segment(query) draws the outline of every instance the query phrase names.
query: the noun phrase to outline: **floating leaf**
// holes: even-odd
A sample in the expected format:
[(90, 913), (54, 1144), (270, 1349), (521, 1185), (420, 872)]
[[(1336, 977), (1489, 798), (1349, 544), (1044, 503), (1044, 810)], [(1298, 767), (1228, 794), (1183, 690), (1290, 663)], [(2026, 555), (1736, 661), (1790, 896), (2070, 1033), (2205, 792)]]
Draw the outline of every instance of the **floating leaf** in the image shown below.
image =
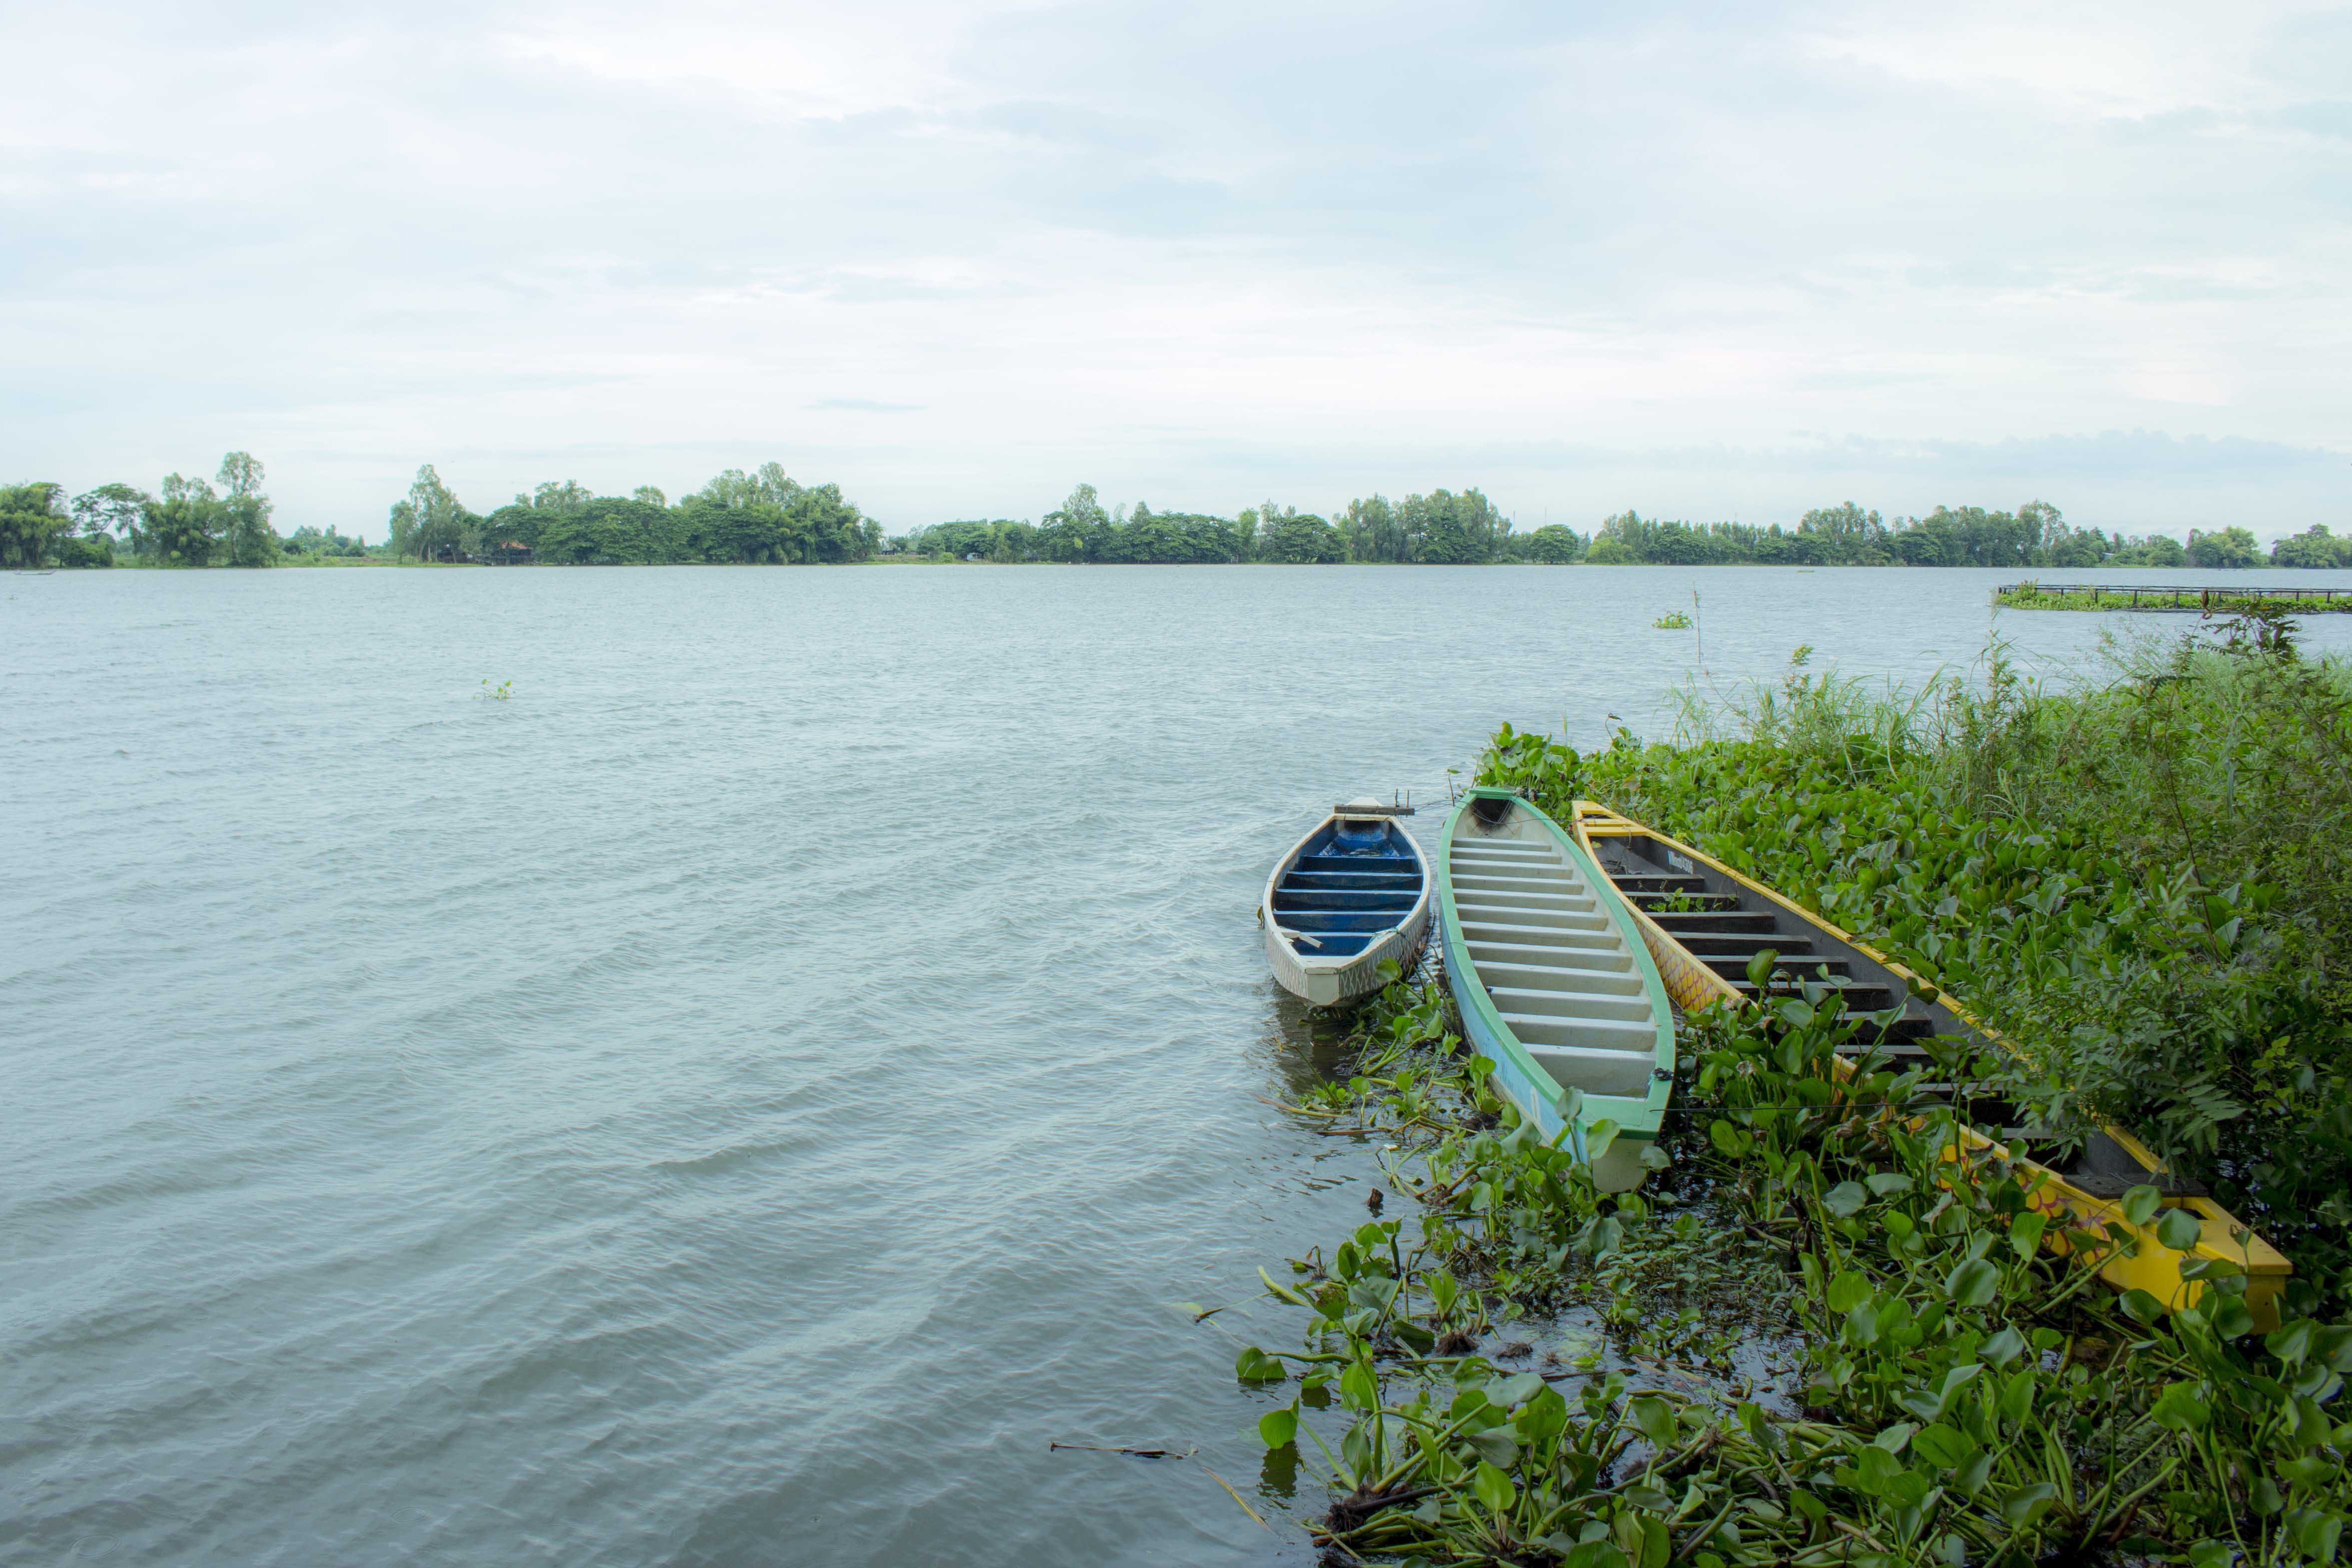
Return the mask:
[(2025, 1341), (2014, 1327), (2006, 1326), (1983, 1343), (1979, 1353), (1994, 1365), (2004, 1367), (2025, 1350)]
[(1867, 1185), (1874, 1195), (1882, 1197), (1906, 1193), (1912, 1190), (1914, 1184), (1910, 1175), (1897, 1173), (1875, 1173), (1867, 1177)]
[(1270, 1384), (1284, 1381), (1287, 1374), (1282, 1362), (1255, 1346), (1244, 1346), (1238, 1354), (1235, 1364), (1235, 1375), (1241, 1382), (1252, 1384)]
[(1268, 1450), (1278, 1449), (1295, 1441), (1298, 1423), (1297, 1411), (1289, 1407), (1266, 1412), (1258, 1422), (1257, 1428), (1262, 1440)]
[(2153, 1324), (2164, 1314), (2163, 1303), (2147, 1289), (2136, 1288), (2126, 1291), (2120, 1299), (2119, 1305), (2126, 1314), (2143, 1325)]
[(1654, 1447), (1663, 1450), (1671, 1443), (1677, 1428), (1674, 1409), (1666, 1401), (1654, 1397), (1642, 1397), (1632, 1401), (1632, 1411), (1637, 1426)]
[(2030, 1260), (2037, 1251), (2048, 1224), (2048, 1216), (2037, 1211), (2028, 1210), (2016, 1215), (2011, 1224), (2010, 1236), (2011, 1246), (2021, 1259)]
[(1868, 1201), (1868, 1194), (1859, 1183), (1845, 1181), (1836, 1184), (1822, 1198), (1823, 1206), (1841, 1217), (1849, 1216), (1859, 1211)]
[(1549, 1385), (1539, 1373), (1530, 1372), (1518, 1373), (1488, 1386), (1487, 1394), (1488, 1401), (1500, 1408), (1510, 1409), (1526, 1403), (1543, 1392)]
[(1843, 1314), (1850, 1312), (1870, 1299), (1872, 1291), (1868, 1278), (1856, 1270), (1843, 1271), (1831, 1280), (1826, 1292), (1826, 1304), (1831, 1313)]
[(2130, 1188), (2123, 1196), (2120, 1205), (2125, 1221), (2135, 1226), (2145, 1226), (2156, 1213), (2160, 1204), (2160, 1194), (2154, 1185), (2141, 1184)]

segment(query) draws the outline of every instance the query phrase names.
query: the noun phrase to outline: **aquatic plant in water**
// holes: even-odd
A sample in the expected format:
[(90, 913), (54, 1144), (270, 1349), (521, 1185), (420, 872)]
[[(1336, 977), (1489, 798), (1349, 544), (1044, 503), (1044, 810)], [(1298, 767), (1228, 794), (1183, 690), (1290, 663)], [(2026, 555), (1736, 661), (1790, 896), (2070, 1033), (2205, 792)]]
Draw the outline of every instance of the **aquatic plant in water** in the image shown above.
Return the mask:
[(1499, 731), (1480, 773), (1560, 813), (1580, 795), (1603, 801), (1779, 889), (1956, 994), (2029, 1052), (2009, 1089), (2053, 1142), (2081, 1135), (2095, 1114), (2127, 1127), (2257, 1227), (2340, 1307), (2352, 1299), (2352, 858), (2336, 850), (2352, 838), (2352, 669), (2298, 656), (2284, 616), (2252, 614), (2168, 642), (2113, 643), (2105, 684), (2056, 691), (2024, 679), (1997, 645), (1975, 673), (1884, 691), (1792, 665), (1780, 682), (1687, 700), (1673, 742), (1644, 745), (1622, 729), (1590, 756), (1545, 735)]
[[(1314, 1448), (1338, 1497), (1316, 1529), (1334, 1560), (1602, 1565), (2029, 1563), (2103, 1555), (2206, 1563), (2333, 1562), (2352, 1494), (2344, 1458), (2352, 1432), (2330, 1413), (2352, 1363), (2352, 1329), (2298, 1315), (2260, 1339), (2225, 1268), (2202, 1305), (2168, 1315), (2142, 1292), (2116, 1297), (2095, 1272), (2132, 1235), (2073, 1232), (2065, 1257), (2042, 1247), (2042, 1220), (2007, 1157), (1962, 1160), (1952, 1103), (1927, 1083), (1968, 1069), (1955, 1059), (1897, 1074), (1874, 1062), (1842, 1079), (1832, 1059), (1863, 1025), (1807, 986), (1781, 994), (1769, 1011), (1709, 1011), (1690, 1020), (1675, 1166), (1654, 1195), (1599, 1194), (1571, 1155), (1538, 1142), (1445, 1029), (1438, 990), (1397, 983), (1373, 1005), (1356, 1071), (1301, 1111), (1386, 1136), (1397, 1148), (1390, 1185), (1415, 1201), (1419, 1217), (1374, 1220), (1263, 1284), (1303, 1315), (1303, 1351), (1242, 1350), (1236, 1376), (1258, 1390), (1298, 1389), (1258, 1422), (1269, 1448)], [(1762, 1250), (1738, 1252), (1725, 1279), (1752, 1300), (1786, 1301), (1798, 1365), (1783, 1391), (1711, 1384), (1641, 1387), (1669, 1364), (1634, 1335), (1628, 1366), (1603, 1371), (1596, 1358), (1516, 1372), (1497, 1363), (1531, 1345), (1479, 1354), (1479, 1336), (1577, 1292), (1607, 1295), (1613, 1260), (1691, 1241), (1696, 1195)], [(2141, 1187), (2126, 1202), (2153, 1212), (2158, 1194)], [(2317, 1294), (2304, 1286), (2289, 1306), (2307, 1313)], [(1619, 1322), (1662, 1315), (1637, 1303)]]

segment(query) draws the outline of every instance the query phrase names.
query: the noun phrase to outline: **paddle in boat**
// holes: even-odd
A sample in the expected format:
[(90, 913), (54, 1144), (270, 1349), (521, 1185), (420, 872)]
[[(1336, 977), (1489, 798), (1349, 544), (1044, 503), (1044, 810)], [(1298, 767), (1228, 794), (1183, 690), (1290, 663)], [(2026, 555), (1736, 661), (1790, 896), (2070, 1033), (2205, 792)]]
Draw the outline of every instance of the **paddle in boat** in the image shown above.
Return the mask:
[(1662, 980), (1621, 899), (1584, 850), (1547, 814), (1507, 790), (1471, 788), (1448, 817), (1436, 854), (1445, 970), (1470, 1045), (1495, 1064), (1492, 1079), (1547, 1141), (1560, 1141), (1589, 1164), (1602, 1191), (1628, 1191), (1643, 1180), (1672, 1088), (1676, 1052), (1672, 1013)]
[(1360, 797), (1337, 808), (1279, 861), (1267, 881), (1259, 911), (1269, 964), (1281, 985), (1315, 1006), (1349, 1004), (1382, 987), (1381, 963), (1393, 959), (1402, 973), (1414, 968), (1426, 938), (1431, 908), (1430, 879), (1419, 845), (1391, 818), (1400, 809)]
[[(1751, 1003), (1765, 987), (1809, 981), (1834, 991), (1843, 1016), (1904, 1010), (1890, 1026), (1867, 1023), (1841, 1051), (1841, 1069), (1850, 1075), (1867, 1055), (1896, 1071), (1930, 1065), (1927, 1038), (1962, 1040), (2026, 1060), (2016, 1046), (1906, 969), (1806, 909), (1687, 845), (1589, 801), (1574, 805), (1573, 836), (1633, 907), (1633, 919), (1671, 995), (1687, 1011), (1726, 1001)], [(2122, 1130), (2103, 1125), (2073, 1152), (2036, 1143), (2032, 1130), (2003, 1126), (2018, 1118), (2014, 1108), (1986, 1096), (1968, 1100), (1969, 1121), (1994, 1124), (2004, 1142), (1970, 1131), (1952, 1157), (2007, 1159), (2006, 1140), (2023, 1138), (2027, 1155), (2015, 1171), (2022, 1186), (2041, 1181), (2031, 1202), (2053, 1221), (2043, 1234), (2062, 1250), (2063, 1231), (2127, 1225), (2138, 1237), (2137, 1256), (2110, 1260), (2101, 1273), (2119, 1289), (2142, 1288), (2170, 1307), (2193, 1302), (2205, 1288), (2179, 1272), (2190, 1258), (2245, 1270), (2245, 1303), (2263, 1328), (2277, 1326), (2278, 1299), (2292, 1266), (2192, 1181), (2168, 1174), (2152, 1152)], [(2165, 1209), (2186, 1209), (2199, 1222), (2196, 1239), (2186, 1251), (2166, 1247), (2156, 1233)], [(2159, 1210), (2136, 1224), (2124, 1214), (2124, 1194), (2140, 1184), (2158, 1189)]]

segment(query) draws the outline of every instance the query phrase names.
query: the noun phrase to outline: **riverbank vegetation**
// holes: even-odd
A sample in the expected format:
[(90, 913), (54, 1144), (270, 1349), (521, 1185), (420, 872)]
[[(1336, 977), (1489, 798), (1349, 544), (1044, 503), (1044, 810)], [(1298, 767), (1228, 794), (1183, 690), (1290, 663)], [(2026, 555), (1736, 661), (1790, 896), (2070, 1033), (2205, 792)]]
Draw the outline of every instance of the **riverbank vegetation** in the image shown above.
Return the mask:
[(2109, 641), (2104, 682), (2060, 689), (2025, 679), (1998, 647), (1974, 679), (1951, 675), (1914, 692), (1882, 691), (1792, 668), (1779, 686), (1690, 702), (1676, 742), (1643, 746), (1624, 731), (1590, 759), (1542, 736), (1513, 735), (1496, 753), (1496, 773), (1559, 808), (1581, 791), (1757, 876), (1950, 990), (2029, 1052), (2012, 1087), (2056, 1136), (2081, 1135), (2094, 1114), (2123, 1124), (2258, 1228), (2312, 1279), (2352, 1306), (2352, 667), (2300, 656), (2283, 612), (2266, 607), (2171, 640)]
[(483, 516), (464, 506), (430, 464), (420, 468), (408, 494), (392, 507), (389, 518), (390, 549), (395, 556), (419, 560), (477, 560), (578, 564), (721, 563), (837, 563), (869, 560), (881, 540), (881, 530), (832, 485), (803, 486), (772, 461), (751, 473), (729, 468), (673, 505), (657, 487), (641, 486), (627, 496), (600, 496), (572, 480), (549, 481)]
[[(1793, 1564), (2284, 1563), (2334, 1561), (2352, 1494), (2334, 1402), (2352, 1364), (2352, 1327), (2322, 1321), (2315, 1289), (2292, 1287), (2284, 1322), (2262, 1335), (2222, 1274), (2198, 1306), (2168, 1314), (2145, 1294), (2114, 1295), (2095, 1272), (2126, 1237), (2077, 1232), (2057, 1255), (2005, 1158), (1955, 1164), (1951, 1104), (1923, 1093), (1929, 1071), (1834, 1073), (1831, 1058), (1859, 1024), (1797, 992), (1765, 1011), (1709, 1009), (1685, 1027), (1681, 1109), (1662, 1142), (1668, 1163), (1642, 1194), (1601, 1194), (1570, 1155), (1538, 1142), (1444, 1027), (1443, 991), (1398, 983), (1370, 1009), (1352, 1074), (1297, 1110), (1331, 1133), (1353, 1131), (1384, 1146), (1387, 1184), (1414, 1205), (1260, 1276), (1298, 1331), (1298, 1348), (1241, 1346), (1235, 1373), (1263, 1405), (1257, 1432), (1272, 1456), (1323, 1472), (1336, 1499), (1313, 1527), (1329, 1562), (1566, 1564), (1584, 1568)], [(2141, 1187), (2125, 1202), (2154, 1212), (2158, 1194)]]
[[(2243, 528), (2189, 532), (2189, 542), (2069, 526), (2056, 507), (2036, 500), (2010, 511), (1940, 507), (1924, 517), (1886, 519), (1851, 501), (1806, 512), (1794, 525), (1663, 521), (1628, 510), (1607, 517), (1590, 533), (1552, 522), (1522, 532), (1479, 488), (1355, 499), (1321, 515), (1270, 500), (1231, 517), (1105, 503), (1084, 483), (1038, 521), (1003, 519), (939, 522), (892, 537), (833, 485), (802, 486), (777, 463), (725, 471), (673, 504), (658, 486), (604, 496), (572, 480), (547, 481), (484, 514), (466, 505), (428, 463), (390, 510), (378, 543), (306, 523), (281, 539), (272, 529), (257, 461), (236, 452), (214, 482), (168, 476), (156, 494), (113, 483), (69, 499), (54, 483), (0, 487), (0, 564), (21, 566), (193, 565), (349, 564), (359, 561), (520, 563), (836, 563), (869, 561), (1097, 563), (1765, 564), (2053, 568), (2186, 566), (2230, 569), (2263, 563), (2253, 536)], [(2352, 566), (2352, 542), (2317, 525), (2273, 546), (2271, 565)]]
[(2068, 611), (2184, 611), (2210, 615), (2240, 612), (2258, 604), (2287, 615), (2352, 613), (2352, 589), (2168, 587), (2080, 584), (2048, 584), (2029, 581), (1998, 587), (1992, 600), (1998, 606), (2024, 609)]
[[(1997, 647), (1976, 676), (1888, 693), (1792, 668), (1776, 687), (1693, 695), (1672, 742), (1645, 745), (1622, 730), (1590, 758), (1550, 737), (1501, 731), (1479, 772), (1558, 812), (1595, 797), (1738, 866), (1895, 953), (2019, 1041), (2025, 1062), (1942, 1053), (1917, 1070), (1834, 1071), (1832, 1056), (1864, 1024), (1806, 987), (1687, 1018), (1664, 1166), (1642, 1194), (1603, 1196), (1570, 1158), (1537, 1142), (1447, 1030), (1442, 991), (1394, 984), (1365, 1018), (1352, 1072), (1296, 1110), (1329, 1133), (1352, 1129), (1387, 1148), (1387, 1185), (1418, 1205), (1266, 1275), (1268, 1291), (1303, 1314), (1303, 1349), (1244, 1348), (1236, 1373), (1267, 1402), (1260, 1436), (1320, 1458), (1339, 1498), (1317, 1528), (1341, 1560), (1600, 1564), (2333, 1563), (2352, 1501), (2352, 1426), (2337, 1397), (2352, 1364), (2352, 982), (2340, 957), (2352, 929), (2352, 671), (2299, 656), (2281, 616), (2257, 613), (2175, 642), (2114, 643), (2105, 682), (2057, 690), (2025, 680)], [(2110, 1117), (2142, 1133), (2294, 1260), (2277, 1326), (2256, 1322), (2228, 1265), (2196, 1269), (2205, 1294), (2180, 1311), (2103, 1284), (2095, 1270), (2131, 1234), (2073, 1232), (2051, 1250), (2015, 1130), (1986, 1129), (2002, 1152), (1963, 1160), (1949, 1082), (1990, 1083), (2028, 1111), (2035, 1142)], [(2158, 1219), (2160, 1194), (2142, 1186), (2124, 1205)]]
[(45, 482), (0, 488), (0, 565), (14, 567), (112, 567), (121, 552), (141, 565), (257, 567), (273, 564), (282, 545), (271, 524), (273, 505), (262, 489), (266, 470), (249, 453), (226, 454), (214, 481), (167, 474), (155, 495), (114, 482), (68, 499), (63, 487)]

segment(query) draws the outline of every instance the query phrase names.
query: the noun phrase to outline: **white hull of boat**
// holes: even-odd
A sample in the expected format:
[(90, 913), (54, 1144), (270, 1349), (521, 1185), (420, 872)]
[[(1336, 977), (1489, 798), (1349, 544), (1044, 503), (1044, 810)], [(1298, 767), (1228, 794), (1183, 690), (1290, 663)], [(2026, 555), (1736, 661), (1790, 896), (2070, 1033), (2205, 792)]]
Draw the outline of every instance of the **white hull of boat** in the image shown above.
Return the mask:
[[(1258, 910), (1269, 967), (1280, 985), (1313, 1006), (1336, 1006), (1350, 1004), (1376, 992), (1388, 983), (1380, 971), (1384, 962), (1394, 961), (1401, 971), (1409, 971), (1418, 959), (1427, 937), (1433, 908), (1433, 881), (1426, 860), (1412, 837), (1382, 819), (1347, 818), (1337, 813), (1322, 821), (1288, 851), (1268, 877)], [(1344, 821), (1361, 826), (1376, 823), (1386, 829), (1402, 852), (1397, 863), (1408, 862), (1420, 879), (1419, 894), (1394, 924), (1375, 933), (1360, 952), (1335, 955), (1318, 952), (1318, 942), (1331, 946), (1330, 933), (1300, 931), (1275, 903), (1303, 854), (1340, 827)]]

